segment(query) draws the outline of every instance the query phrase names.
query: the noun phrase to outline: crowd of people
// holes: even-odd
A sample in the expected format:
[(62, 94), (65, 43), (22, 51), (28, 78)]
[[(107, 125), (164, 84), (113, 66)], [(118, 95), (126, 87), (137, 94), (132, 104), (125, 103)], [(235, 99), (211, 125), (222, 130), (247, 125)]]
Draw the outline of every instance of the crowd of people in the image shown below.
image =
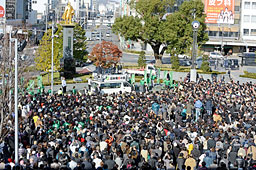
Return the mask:
[(67, 93), (51, 95), (44, 93), (32, 96), (27, 94), (21, 98), (19, 106), (19, 162), (14, 163), (14, 137), (13, 120), (9, 121), (8, 127), (9, 131), (5, 138), (0, 144), (0, 169), (35, 169), (92, 170), (174, 170), (240, 169), (256, 169), (256, 116), (255, 112), (256, 106), (256, 85), (251, 83), (241, 84), (237, 82), (226, 83), (222, 82), (213, 82), (201, 79), (199, 83), (179, 82), (171, 88), (157, 92), (140, 92), (122, 93), (107, 95), (86, 93), (87, 91), (79, 93), (75, 92), (71, 94)]

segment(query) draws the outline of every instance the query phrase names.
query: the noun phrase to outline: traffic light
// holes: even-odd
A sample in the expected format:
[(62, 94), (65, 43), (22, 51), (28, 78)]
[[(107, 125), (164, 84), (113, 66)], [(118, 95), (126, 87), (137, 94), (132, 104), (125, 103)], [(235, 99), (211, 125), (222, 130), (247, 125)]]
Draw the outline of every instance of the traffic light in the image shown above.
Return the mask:
[(18, 51), (20, 52), (24, 50), (23, 49), (26, 47), (27, 43), (26, 40), (23, 40), (18, 47)]

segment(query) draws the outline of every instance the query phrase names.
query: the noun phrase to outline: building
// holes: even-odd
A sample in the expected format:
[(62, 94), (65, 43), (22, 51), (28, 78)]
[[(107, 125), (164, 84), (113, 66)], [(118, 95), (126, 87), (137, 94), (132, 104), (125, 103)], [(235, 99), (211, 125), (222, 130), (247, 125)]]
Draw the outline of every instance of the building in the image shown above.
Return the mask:
[(17, 1), (16, 2), (16, 19), (21, 19), (25, 21), (27, 18), (28, 20), (29, 10), (28, 0), (19, 0)]
[(6, 0), (6, 18), (7, 20), (11, 19), (15, 19), (16, 17), (16, 0)]
[(37, 11), (33, 11), (29, 12), (27, 23), (29, 25), (33, 25), (37, 24), (37, 19), (38, 19), (37, 15)]
[(242, 8), (241, 13), (241, 24), (240, 29), (241, 35), (241, 39), (244, 43), (246, 48), (246, 52), (255, 52), (256, 50), (256, 10), (256, 0), (242, 0), (241, 7)]

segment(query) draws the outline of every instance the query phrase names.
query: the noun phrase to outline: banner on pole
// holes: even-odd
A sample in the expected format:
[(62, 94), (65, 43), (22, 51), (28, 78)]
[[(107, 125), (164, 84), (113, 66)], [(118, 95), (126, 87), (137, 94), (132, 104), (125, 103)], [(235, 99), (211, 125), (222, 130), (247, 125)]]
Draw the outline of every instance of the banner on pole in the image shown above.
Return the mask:
[(147, 85), (148, 84), (147, 79), (147, 72), (148, 71), (144, 70), (144, 83), (145, 81)]
[(170, 84), (172, 87), (173, 83), (173, 71), (172, 71), (169, 73), (170, 77)]
[(164, 71), (164, 79), (162, 80), (166, 80), (167, 78), (167, 71)]
[(28, 89), (30, 90), (34, 90), (34, 80), (30, 80), (29, 82), (29, 86)]
[(37, 79), (37, 86), (41, 88), (42, 88), (43, 85), (42, 80), (42, 76), (38, 76)]
[(157, 84), (160, 84), (160, 72), (161, 72), (159, 67), (157, 74)]
[(131, 84), (135, 83), (135, 74), (132, 74), (131, 80)]
[(151, 84), (152, 78), (152, 70), (150, 70), (149, 82), (149, 86), (151, 86), (152, 82)]

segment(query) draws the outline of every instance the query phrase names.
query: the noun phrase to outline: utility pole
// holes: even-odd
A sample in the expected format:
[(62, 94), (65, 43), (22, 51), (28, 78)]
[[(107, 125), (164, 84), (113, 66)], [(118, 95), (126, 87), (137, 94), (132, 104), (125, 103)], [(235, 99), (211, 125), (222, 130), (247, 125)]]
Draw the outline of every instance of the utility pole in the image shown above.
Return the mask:
[(46, 6), (46, 17), (45, 15), (46, 19), (46, 31), (45, 29), (46, 33), (47, 35), (47, 24), (48, 20), (47, 22), (48, 18), (48, 3), (49, 5), (48, 1), (49, 0), (47, 0), (47, 4), (45, 4)]
[(15, 164), (18, 164), (19, 163), (18, 154), (18, 54), (17, 43), (17, 39), (15, 39)]
[(51, 95), (53, 95), (53, 91), (54, 79), (53, 80), (54, 76), (54, 71), (53, 73), (54, 65), (53, 59), (54, 57), (54, 19), (52, 19), (52, 49), (51, 64)]

